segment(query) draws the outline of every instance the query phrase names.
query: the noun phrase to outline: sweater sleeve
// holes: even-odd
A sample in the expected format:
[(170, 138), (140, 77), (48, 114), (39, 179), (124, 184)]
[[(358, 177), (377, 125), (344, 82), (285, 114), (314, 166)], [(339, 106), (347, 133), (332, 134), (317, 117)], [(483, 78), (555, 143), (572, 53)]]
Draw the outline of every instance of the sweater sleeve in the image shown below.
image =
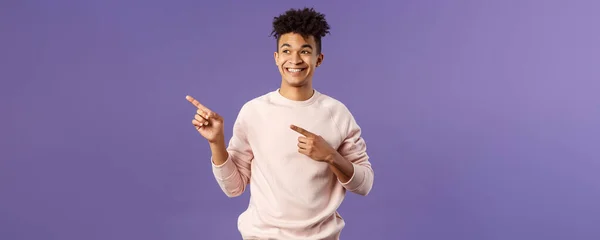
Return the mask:
[(211, 158), (212, 167), (213, 173), (218, 184), (224, 193), (229, 197), (236, 197), (241, 195), (245, 190), (249, 182), (251, 174), (251, 162), (254, 156), (248, 140), (247, 133), (248, 131), (245, 117), (247, 109), (245, 105), (240, 111), (233, 125), (233, 134), (227, 147), (228, 157), (224, 163), (220, 165), (215, 165)]
[(354, 173), (347, 182), (340, 182), (344, 188), (351, 192), (365, 196), (369, 193), (372, 188), (374, 181), (374, 172), (370, 163), (365, 140), (361, 137), (361, 129), (348, 109), (344, 107), (345, 112), (343, 110), (339, 117), (340, 121), (339, 122), (340, 130), (344, 139), (337, 151), (344, 157), (344, 158), (351, 162), (354, 168)]

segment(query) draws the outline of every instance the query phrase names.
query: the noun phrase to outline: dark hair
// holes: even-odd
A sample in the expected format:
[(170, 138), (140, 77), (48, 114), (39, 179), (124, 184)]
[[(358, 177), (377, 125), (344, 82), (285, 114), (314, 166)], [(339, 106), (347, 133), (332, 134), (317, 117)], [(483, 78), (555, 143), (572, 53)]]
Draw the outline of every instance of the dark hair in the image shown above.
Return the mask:
[(325, 18), (324, 14), (317, 12), (312, 8), (294, 9), (293, 8), (288, 10), (284, 13), (273, 19), (273, 29), (270, 35), (275, 37), (278, 43), (281, 36), (288, 33), (296, 33), (302, 35), (305, 39), (312, 35), (316, 41), (317, 54), (321, 54), (321, 38), (328, 34), (330, 27)]

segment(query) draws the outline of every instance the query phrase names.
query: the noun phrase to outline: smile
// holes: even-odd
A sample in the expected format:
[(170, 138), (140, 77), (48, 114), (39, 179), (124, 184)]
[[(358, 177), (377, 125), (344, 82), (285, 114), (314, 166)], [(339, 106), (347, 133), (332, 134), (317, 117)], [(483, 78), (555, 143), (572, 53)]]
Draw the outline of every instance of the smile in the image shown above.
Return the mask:
[(292, 73), (296, 73), (306, 70), (306, 68), (285, 68), (288, 72)]

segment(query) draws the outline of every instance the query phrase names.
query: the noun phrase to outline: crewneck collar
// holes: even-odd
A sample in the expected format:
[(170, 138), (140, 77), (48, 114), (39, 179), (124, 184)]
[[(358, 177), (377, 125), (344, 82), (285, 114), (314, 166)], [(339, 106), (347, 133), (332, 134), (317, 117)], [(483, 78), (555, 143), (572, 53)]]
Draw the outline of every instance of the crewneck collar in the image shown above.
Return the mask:
[(277, 89), (272, 92), (271, 91), (272, 101), (278, 104), (280, 104), (288, 106), (307, 106), (313, 103), (317, 100), (320, 95), (320, 91), (319, 93), (316, 89), (313, 89), (313, 94), (309, 99), (300, 101), (296, 100), (292, 100), (285, 97), (279, 92), (281, 88), (277, 88)]

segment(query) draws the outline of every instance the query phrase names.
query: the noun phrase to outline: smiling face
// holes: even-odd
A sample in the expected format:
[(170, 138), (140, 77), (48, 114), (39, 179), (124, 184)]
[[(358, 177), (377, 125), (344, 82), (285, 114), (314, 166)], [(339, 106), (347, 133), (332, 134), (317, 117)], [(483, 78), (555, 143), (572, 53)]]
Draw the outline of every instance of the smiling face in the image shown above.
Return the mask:
[(275, 62), (279, 69), (282, 79), (282, 83), (292, 87), (301, 87), (307, 85), (312, 86), (312, 78), (315, 70), (323, 61), (323, 53), (317, 53), (317, 45), (313, 35), (305, 39), (302, 35), (294, 33), (282, 34), (278, 42), (278, 51), (274, 53)]

